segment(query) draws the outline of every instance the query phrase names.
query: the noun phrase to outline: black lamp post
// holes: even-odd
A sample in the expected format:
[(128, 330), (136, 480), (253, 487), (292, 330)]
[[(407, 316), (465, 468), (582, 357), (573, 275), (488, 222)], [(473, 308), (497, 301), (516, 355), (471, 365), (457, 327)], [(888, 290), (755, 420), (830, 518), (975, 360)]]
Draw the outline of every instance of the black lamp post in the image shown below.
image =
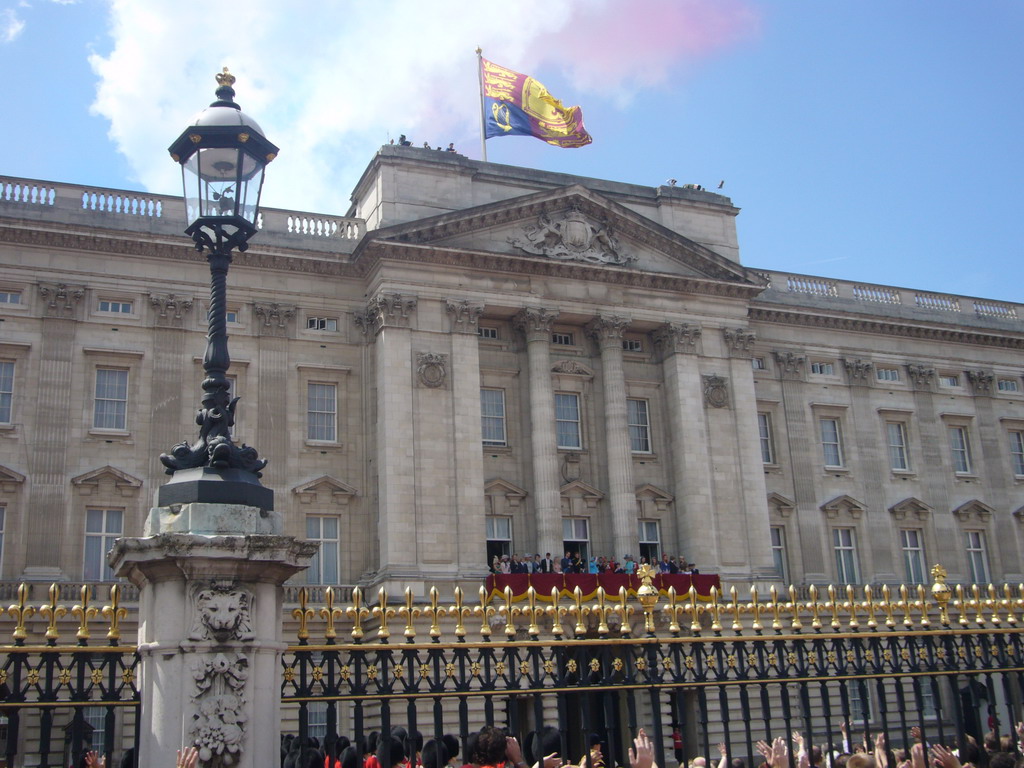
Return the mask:
[(227, 372), (230, 365), (226, 328), (226, 281), (233, 248), (243, 252), (257, 227), (260, 197), (265, 167), (276, 155), (279, 149), (265, 138), (257, 123), (243, 113), (233, 100), (235, 79), (226, 68), (218, 76), (217, 100), (204, 110), (169, 148), (172, 158), (182, 166), (185, 208), (189, 225), (185, 232), (193, 238), (197, 251), (206, 250), (211, 273), (211, 296), (208, 318), (207, 346), (203, 362), (204, 372), (202, 404), (195, 419), (201, 430), (194, 443), (182, 442), (160, 457), (172, 479), (158, 490), (159, 506), (197, 502), (243, 504), (266, 510), (273, 509), (273, 491), (260, 485), (259, 478), (266, 463), (251, 446), (233, 444), (231, 435), (237, 398), (230, 399)]

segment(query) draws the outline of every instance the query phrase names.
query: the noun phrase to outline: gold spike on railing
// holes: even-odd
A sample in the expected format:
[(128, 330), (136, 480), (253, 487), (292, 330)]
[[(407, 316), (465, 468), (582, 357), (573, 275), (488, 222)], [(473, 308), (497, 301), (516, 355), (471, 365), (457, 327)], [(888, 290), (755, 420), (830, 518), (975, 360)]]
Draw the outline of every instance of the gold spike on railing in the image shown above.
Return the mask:
[(622, 637), (628, 637), (631, 633), (631, 625), (628, 617), (633, 614), (634, 610), (628, 603), (626, 587), (620, 586), (618, 595), (619, 603), (616, 610), (620, 614), (621, 618), (619, 632)]
[(342, 618), (345, 614), (343, 610), (334, 606), (334, 599), (335, 595), (333, 587), (328, 586), (325, 592), (325, 606), (320, 608), (319, 615), (326, 620), (325, 638), (330, 641), (335, 639), (337, 636), (335, 625), (335, 620)]
[(431, 623), (429, 631), (429, 635), (433, 641), (438, 641), (442, 633), (441, 631), (440, 618), (445, 615), (445, 609), (440, 606), (440, 594), (436, 587), (431, 587), (428, 594), (430, 601), (429, 607), (425, 609), (425, 613), (430, 615), (431, 619)]
[(504, 590), (505, 604), (501, 609), (504, 613), (505, 623), (505, 634), (510, 640), (516, 636), (516, 630), (513, 619), (513, 593), (510, 587), (506, 586)]
[(896, 621), (894, 617), (893, 605), (891, 599), (891, 592), (888, 585), (883, 585), (882, 589), (883, 603), (883, 610), (885, 614), (885, 625), (890, 628), (894, 627), (896, 625)]
[(731, 630), (738, 634), (742, 632), (743, 627), (741, 619), (741, 612), (742, 608), (738, 598), (738, 589), (733, 585), (730, 589), (730, 609), (733, 615), (733, 620)]
[(962, 626), (966, 627), (969, 623), (969, 619), (967, 618), (968, 608), (963, 585), (957, 584), (955, 590), (956, 598), (953, 602), (958, 612), (958, 623)]
[(950, 591), (945, 581), (947, 574), (946, 570), (939, 564), (935, 564), (931, 570), (931, 575), (934, 583), (931, 588), (932, 596), (936, 601), (939, 606), (940, 614), (940, 621), (944, 626), (948, 626), (950, 622), (948, 611), (948, 604), (950, 597)]
[(590, 609), (583, 606), (582, 601), (582, 592), (579, 586), (576, 586), (573, 593), (575, 605), (576, 623), (574, 629), (574, 633), (576, 637), (581, 637), (586, 634), (587, 628), (584, 622), (585, 615), (589, 613)]
[(792, 611), (793, 616), (790, 627), (794, 630), (801, 630), (803, 625), (799, 615), (800, 611), (800, 605), (797, 596), (797, 591), (794, 585), (789, 585), (789, 592), (790, 600), (785, 607)]
[(927, 599), (927, 591), (923, 584), (918, 584), (916, 588), (917, 594), (917, 600), (914, 606), (919, 609), (921, 615), (918, 624), (923, 627), (928, 627), (931, 623), (928, 617), (929, 606)]
[(876, 629), (878, 625), (875, 616), (875, 604), (873, 600), (873, 592), (870, 585), (864, 585), (864, 606), (867, 613), (867, 621), (866, 626), (872, 630)]
[(558, 587), (551, 587), (551, 597), (552, 605), (545, 610), (551, 616), (552, 622), (552, 627), (551, 632), (555, 639), (560, 639), (564, 634), (564, 629), (561, 623), (562, 616), (566, 613), (566, 609), (560, 607), (559, 603), (560, 591)]
[(984, 605), (981, 595), (981, 591), (978, 584), (972, 585), (973, 604), (976, 610), (975, 622), (980, 627), (984, 626), (985, 622), (985, 619), (983, 611)]
[(455, 605), (448, 611), (456, 617), (455, 636), (461, 640), (466, 636), (466, 630), (464, 624), (464, 617), (472, 614), (472, 609), (468, 607), (464, 606), (464, 594), (461, 586), (456, 586), (454, 591)]
[(479, 595), (480, 605), (473, 610), (478, 613), (481, 619), (481, 624), (480, 633), (482, 637), (489, 638), (492, 633), (490, 626), (490, 618), (494, 615), (495, 610), (490, 604), (491, 600), (487, 588), (482, 586), (479, 589)]
[(909, 590), (905, 584), (901, 584), (899, 588), (900, 597), (899, 606), (903, 612), (903, 625), (908, 628), (913, 627), (912, 610), (912, 603), (909, 598)]
[[(859, 606), (856, 596), (856, 591), (853, 585), (848, 584), (846, 590), (846, 595), (847, 599), (843, 605), (849, 609), (849, 615), (848, 628), (854, 631), (858, 630), (860, 625), (857, 616), (857, 610)], [(834, 615), (832, 627), (837, 627), (838, 617)]]
[(1006, 622), (1012, 626), (1016, 626), (1018, 621), (1014, 613), (1013, 608), (1014, 602), (1012, 596), (1012, 592), (1009, 584), (1004, 584), (1003, 587), (1004, 600), (1002, 602), (1007, 612)]
[(722, 629), (720, 618), (720, 613), (721, 609), (718, 597), (718, 587), (712, 586), (710, 591), (711, 603), (710, 608), (712, 616), (711, 629), (715, 634), (720, 634)]
[(670, 587), (668, 594), (668, 602), (664, 610), (669, 615), (669, 631), (675, 636), (681, 632), (681, 626), (679, 622), (679, 615), (682, 609), (678, 602), (678, 596), (675, 587)]
[(315, 616), (315, 612), (311, 609), (307, 607), (308, 599), (308, 591), (306, 587), (301, 587), (298, 594), (299, 602), (299, 607), (292, 610), (292, 616), (299, 621), (299, 626), (297, 636), (300, 641), (309, 639), (308, 621)]
[(533, 639), (537, 639), (540, 634), (540, 627), (537, 620), (539, 616), (543, 616), (545, 612), (543, 607), (538, 607), (536, 589), (530, 585), (527, 591), (527, 601), (528, 607), (522, 612), (529, 617), (529, 621), (527, 629), (528, 635)]
[(994, 626), (999, 627), (1002, 622), (999, 612), (1001, 607), (1001, 604), (998, 598), (998, 594), (995, 585), (990, 583), (987, 590), (988, 596), (984, 604), (988, 607), (991, 613), (991, 621)]
[(352, 597), (353, 605), (346, 609), (347, 616), (353, 621), (353, 628), (350, 634), (354, 641), (359, 642), (364, 638), (364, 631), (362, 627), (362, 621), (370, 616), (370, 612), (362, 604), (362, 589), (357, 587), (353, 590)]
[[(385, 642), (390, 636), (390, 630), (388, 627), (388, 619), (395, 617), (395, 610), (387, 606), (388, 596), (386, 588), (382, 587), (378, 591), (378, 605), (373, 608), (372, 613), (373, 617), (378, 619), (379, 623), (377, 634), (378, 639)], [(436, 592), (436, 587), (431, 589)]]
[(778, 591), (775, 585), (771, 585), (770, 590), (771, 602), (773, 614), (772, 630), (782, 631), (782, 624), (780, 616), (781, 605), (778, 599)]
[(415, 606), (415, 598), (414, 593), (411, 587), (407, 587), (404, 591), (405, 605), (398, 609), (398, 616), (404, 616), (406, 621), (403, 636), (410, 642), (414, 642), (416, 635), (415, 622), (415, 618), (420, 615), (420, 611)]
[(597, 589), (597, 606), (594, 610), (598, 618), (598, 626), (597, 630), (600, 637), (606, 637), (610, 630), (607, 621), (608, 608), (606, 606), (606, 594), (604, 588), (599, 586)]
[(751, 601), (748, 606), (748, 610), (752, 613), (753, 619), (751, 629), (759, 633), (763, 630), (763, 625), (760, 619), (763, 607), (759, 602), (759, 595), (756, 585), (751, 585), (750, 591), (751, 593)]
[(688, 595), (690, 602), (689, 609), (691, 613), (691, 632), (695, 634), (699, 634), (701, 630), (699, 613), (704, 609), (698, 604), (698, 599), (696, 588), (692, 584), (688, 591)]
[(27, 585), (23, 583), (18, 586), (18, 603), (8, 607), (7, 612), (11, 616), (16, 618), (16, 625), (12, 635), (16, 643), (27, 638), (27, 631), (25, 625), (25, 620), (34, 615), (35, 609), (27, 604), (29, 593), (29, 589)]
[(57, 620), (68, 612), (64, 606), (57, 605), (60, 598), (60, 587), (54, 582), (49, 588), (48, 592), (49, 602), (40, 607), (39, 611), (40, 615), (47, 617), (48, 621), (45, 637), (50, 644), (55, 644), (59, 636), (57, 625)]
[(82, 585), (80, 592), (80, 603), (72, 607), (71, 612), (73, 616), (78, 616), (80, 623), (76, 636), (79, 641), (85, 641), (89, 639), (90, 633), (88, 625), (88, 621), (93, 618), (99, 613), (98, 609), (89, 605), (90, 601), (90, 589), (88, 585)]
[[(809, 595), (808, 609), (810, 608), (812, 615), (811, 627), (815, 630), (821, 630), (822, 624), (819, 615), (820, 605), (818, 601), (818, 589), (816, 585), (811, 584), (808, 591)], [(833, 598), (835, 593), (834, 587), (830, 585), (829, 590)]]
[(121, 586), (116, 584), (110, 587), (110, 594), (111, 604), (103, 606), (102, 611), (102, 615), (109, 620), (109, 628), (107, 634), (107, 638), (110, 643), (116, 645), (120, 638), (120, 621), (127, 617), (128, 613), (127, 609), (120, 606)]

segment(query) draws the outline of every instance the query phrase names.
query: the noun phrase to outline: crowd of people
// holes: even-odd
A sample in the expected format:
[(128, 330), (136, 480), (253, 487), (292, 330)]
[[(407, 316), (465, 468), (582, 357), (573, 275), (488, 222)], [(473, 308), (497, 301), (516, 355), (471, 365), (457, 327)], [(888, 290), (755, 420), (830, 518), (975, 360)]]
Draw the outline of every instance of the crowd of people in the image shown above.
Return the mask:
[(642, 565), (649, 564), (657, 573), (670, 574), (699, 574), (698, 567), (682, 556), (677, 557), (664, 553), (661, 558), (651, 562), (643, 555), (637, 560), (628, 554), (618, 561), (611, 557), (602, 556), (583, 558), (578, 551), (566, 551), (563, 557), (555, 558), (549, 552), (544, 555), (527, 553), (522, 557), (517, 553), (511, 555), (493, 556), (491, 564), (491, 574), (532, 574), (536, 573), (595, 574), (609, 573), (622, 574), (635, 574)]

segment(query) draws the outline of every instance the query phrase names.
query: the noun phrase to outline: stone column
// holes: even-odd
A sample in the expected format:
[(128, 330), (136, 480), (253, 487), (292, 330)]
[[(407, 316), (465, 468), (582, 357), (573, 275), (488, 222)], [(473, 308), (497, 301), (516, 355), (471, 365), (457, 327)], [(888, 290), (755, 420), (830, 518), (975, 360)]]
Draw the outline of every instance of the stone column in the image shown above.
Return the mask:
[(612, 522), (612, 553), (617, 558), (638, 551), (637, 508), (633, 477), (632, 454), (628, 426), (627, 402), (622, 350), (622, 334), (629, 322), (628, 318), (617, 316), (599, 316), (587, 325), (586, 331), (597, 343), (601, 354), (605, 421), (605, 441), (608, 470), (609, 498)]
[(138, 650), (141, 660), (140, 690), (142, 703), (139, 765), (168, 765), (182, 745), (199, 746), (202, 765), (232, 765), (241, 768), (264, 768), (270, 755), (279, 755), (281, 654), (287, 646), (282, 637), (283, 581), (306, 567), (318, 544), (280, 535), (280, 517), (275, 513), (241, 505), (196, 503), (152, 509), (145, 527), (146, 538), (119, 538), (108, 558), (112, 568), (139, 588)]
[(375, 367), (377, 400), (376, 458), (379, 554), (378, 575), (381, 580), (418, 576), (414, 538), (409, 535), (416, 525), (414, 442), (410, 437), (413, 420), (413, 378), (410, 322), (417, 305), (417, 298), (396, 293), (380, 293), (369, 302), (365, 313), (357, 316), (356, 321), (365, 333), (373, 335), (376, 349)]
[(513, 325), (525, 335), (527, 344), (533, 481), (533, 492), (537, 529), (536, 551), (560, 553), (563, 546), (555, 421), (554, 398), (550, 367), (550, 343), (551, 325), (559, 313), (538, 308), (524, 308), (513, 319)]
[(653, 338), (661, 353), (668, 414), (677, 526), (675, 542), (670, 542), (675, 552), (697, 560), (703, 572), (718, 572), (720, 565), (717, 542), (717, 523), (708, 451), (706, 417), (702, 400), (702, 387), (696, 352), (702, 334), (699, 326), (669, 322), (654, 331)]

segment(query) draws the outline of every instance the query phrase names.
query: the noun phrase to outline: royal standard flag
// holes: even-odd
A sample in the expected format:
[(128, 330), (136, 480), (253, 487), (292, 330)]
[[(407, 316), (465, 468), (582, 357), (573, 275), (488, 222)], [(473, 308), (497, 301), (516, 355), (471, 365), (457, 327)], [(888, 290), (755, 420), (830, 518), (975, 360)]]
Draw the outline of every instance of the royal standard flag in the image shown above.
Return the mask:
[(580, 147), (591, 143), (592, 139), (584, 127), (582, 112), (580, 106), (566, 107), (549, 93), (545, 87), (534, 78), (521, 74), (481, 58), (484, 107), (485, 138), (512, 135), (530, 135), (559, 147)]

